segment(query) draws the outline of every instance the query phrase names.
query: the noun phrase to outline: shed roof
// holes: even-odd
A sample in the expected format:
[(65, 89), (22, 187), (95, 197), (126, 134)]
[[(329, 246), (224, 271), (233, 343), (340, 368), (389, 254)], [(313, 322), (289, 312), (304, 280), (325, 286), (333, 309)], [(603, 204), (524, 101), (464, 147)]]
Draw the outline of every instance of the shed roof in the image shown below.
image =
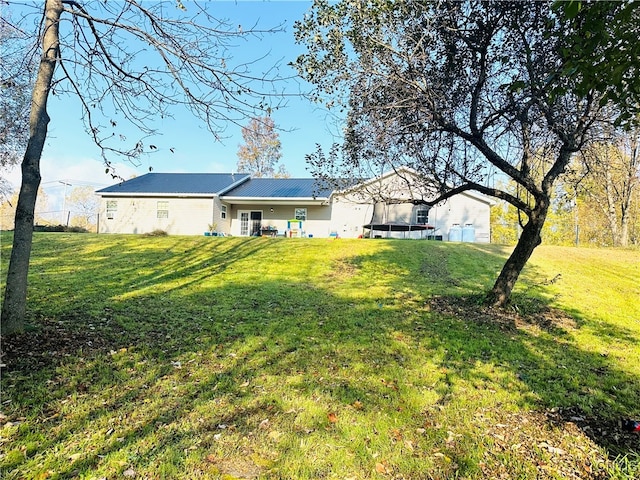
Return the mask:
[(100, 194), (114, 193), (119, 194), (222, 194), (230, 188), (249, 179), (250, 174), (203, 173), (149, 173), (97, 191)]

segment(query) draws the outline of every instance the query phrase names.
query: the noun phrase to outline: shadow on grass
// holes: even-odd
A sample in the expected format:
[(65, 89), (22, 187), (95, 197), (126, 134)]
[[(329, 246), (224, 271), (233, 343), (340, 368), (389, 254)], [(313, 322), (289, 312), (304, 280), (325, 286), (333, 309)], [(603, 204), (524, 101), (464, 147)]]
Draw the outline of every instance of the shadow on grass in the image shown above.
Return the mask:
[[(637, 400), (640, 396), (638, 381), (601, 354), (580, 349), (562, 325), (544, 329), (519, 328), (515, 320), (496, 321), (490, 312), (482, 312), (473, 296), (486, 288), (504, 257), (495, 251), (460, 252), (446, 245), (393, 242), (378, 252), (341, 256), (339, 275), (277, 274), (287, 263), (302, 259), (286, 256), (287, 240), (225, 241), (207, 244), (182, 240), (151, 242), (153, 248), (126, 251), (124, 241), (95, 251), (80, 263), (61, 265), (53, 250), (41, 258), (33, 283), (38, 292), (33, 311), (42, 329), (5, 342), (8, 370), (1, 381), (9, 393), (7, 439), (21, 454), (2, 458), (5, 475), (16, 469), (16, 478), (56, 470), (62, 479), (103, 468), (110, 476), (134, 469), (158, 476), (176, 476), (182, 471), (251, 478), (270, 471), (275, 479), (280, 466), (293, 462), (306, 441), (318, 445), (334, 442), (353, 449), (352, 468), (367, 472), (381, 464), (369, 452), (384, 432), (397, 449), (422, 442), (424, 449), (450, 455), (456, 462), (433, 464), (431, 456), (417, 457), (435, 476), (482, 475), (482, 462), (472, 448), (453, 447), (448, 435), (458, 421), (472, 427), (476, 413), (500, 420), (502, 403), (553, 413), (570, 412), (569, 419), (612, 454), (636, 452), (623, 436), (605, 435), (593, 428), (610, 427), (618, 416), (639, 414)], [(311, 457), (286, 472), (306, 478), (325, 477), (332, 466), (330, 460)], [(380, 417), (395, 417), (395, 422), (370, 421), (376, 433), (357, 434), (358, 424)], [(66, 290), (61, 283), (66, 275), (89, 283), (87, 289)], [(407, 463), (399, 473), (419, 475), (424, 472)], [(409, 437), (426, 428), (433, 430), (430, 439)], [(375, 288), (376, 297), (358, 296), (357, 289)], [(459, 441), (482, 445), (480, 434)], [(432, 299), (439, 298), (449, 309), (437, 308)], [(493, 403), (491, 390), (503, 392)], [(474, 276), (462, 275), (473, 267)], [(232, 468), (226, 459), (237, 458)], [(248, 260), (263, 258), (262, 265)]]
[[(434, 293), (430, 301), (431, 309), (449, 318), (445, 328), (434, 329), (439, 323), (431, 324), (430, 338), (435, 347), (447, 349), (450, 358), (441, 365), (447, 368), (452, 361), (458, 376), (466, 378), (473, 374), (475, 362), (487, 362), (509, 368), (526, 387), (534, 405), (546, 410), (551, 422), (566, 421), (574, 423), (591, 439), (615, 456), (631, 453), (637, 456), (640, 451), (640, 442), (637, 434), (622, 431), (618, 422), (621, 418), (640, 418), (640, 379), (624, 370), (604, 352), (584, 349), (571, 336), (570, 332), (587, 324), (597, 336), (633, 348), (640, 340), (630, 328), (586, 318), (578, 308), (565, 312), (549, 306), (553, 297), (545, 291), (550, 279), (531, 284), (531, 278), (543, 278), (530, 264), (527, 268), (529, 280), (520, 280), (526, 285), (512, 295), (512, 307), (506, 311), (488, 308), (482, 305), (483, 293), (489, 288), (506, 257), (506, 252), (494, 245), (463, 245), (456, 248), (467, 250), (463, 255), (447, 246), (426, 249), (419, 272), (436, 271), (438, 278), (431, 280), (443, 288), (431, 288)], [(377, 256), (379, 264), (394, 263), (396, 256), (394, 250)], [(393, 288), (403, 288), (407, 279), (398, 279)], [(466, 268), (475, 271), (473, 275), (463, 275)], [(470, 268), (469, 264), (482, 264), (482, 268)]]

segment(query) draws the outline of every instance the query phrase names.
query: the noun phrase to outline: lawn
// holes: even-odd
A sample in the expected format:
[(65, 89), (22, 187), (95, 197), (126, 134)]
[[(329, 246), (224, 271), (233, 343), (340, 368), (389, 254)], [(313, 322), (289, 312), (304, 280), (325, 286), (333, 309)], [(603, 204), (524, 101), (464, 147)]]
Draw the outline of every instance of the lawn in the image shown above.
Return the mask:
[[(265, 479), (634, 478), (640, 475), (640, 434), (621, 431), (617, 420), (640, 416), (640, 251), (538, 247), (514, 295), (514, 307), (505, 313), (481, 307), (481, 293), (490, 286), (509, 251), (508, 247), (422, 241), (120, 236), (39, 233), (35, 235), (29, 291), (29, 332), (3, 339), (0, 447), (0, 479), (76, 479), (157, 478)], [(11, 236), (1, 234), (2, 281), (4, 283)]]

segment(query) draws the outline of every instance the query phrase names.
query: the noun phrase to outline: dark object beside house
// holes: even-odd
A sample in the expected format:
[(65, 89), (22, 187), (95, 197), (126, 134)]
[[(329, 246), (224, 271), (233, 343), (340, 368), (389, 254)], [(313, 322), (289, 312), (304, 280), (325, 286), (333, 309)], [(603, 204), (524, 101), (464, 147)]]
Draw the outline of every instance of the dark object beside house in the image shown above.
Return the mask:
[[(364, 238), (382, 238), (382, 235), (376, 234), (376, 232), (387, 232), (388, 235), (391, 232), (407, 232), (420, 231), (420, 232), (429, 231), (432, 233), (428, 234), (426, 238), (437, 239), (433, 234), (435, 230), (432, 225), (424, 224), (413, 224), (397, 222), (389, 222), (385, 223), (372, 223), (363, 225), (363, 229), (371, 231), (364, 234)], [(439, 239), (443, 240), (441, 235)]]
[(640, 434), (640, 421), (638, 420), (623, 419), (620, 423), (620, 426), (622, 430), (632, 432), (639, 432)]

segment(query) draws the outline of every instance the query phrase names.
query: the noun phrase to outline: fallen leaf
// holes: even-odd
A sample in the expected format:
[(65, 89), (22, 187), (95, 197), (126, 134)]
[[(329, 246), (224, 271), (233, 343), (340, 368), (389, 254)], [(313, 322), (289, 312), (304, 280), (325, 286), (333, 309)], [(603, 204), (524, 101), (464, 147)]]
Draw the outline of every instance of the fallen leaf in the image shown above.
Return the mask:
[(386, 465), (386, 462), (377, 462), (375, 468), (377, 473), (384, 474), (390, 473)]
[(351, 405), (357, 410), (361, 410), (363, 409), (363, 405), (362, 402), (358, 401), (356, 401)]
[(548, 449), (549, 452), (555, 454), (562, 455), (567, 454), (565, 453), (567, 452), (560, 448), (549, 446)]
[(269, 428), (270, 424), (269, 420), (267, 419), (265, 419), (261, 421), (259, 425), (259, 428), (264, 430)]
[(547, 449), (548, 452), (555, 454), (562, 455), (567, 454), (565, 453), (567, 452), (560, 448), (554, 447), (550, 445), (546, 442), (542, 442), (538, 444), (538, 447)]
[(446, 440), (445, 439), (445, 443), (450, 444), (454, 442), (455, 441), (455, 437), (453, 432), (449, 431), (447, 432), (448, 436)]
[(452, 461), (452, 459), (446, 455), (440, 452), (437, 452), (433, 454), (434, 457), (442, 459), (443, 461), (447, 463), (451, 463)]
[(215, 455), (214, 454), (210, 454), (206, 456), (206, 461), (210, 463), (216, 463), (217, 459)]
[(330, 423), (336, 423), (338, 420), (338, 418), (336, 414), (332, 412), (331, 411), (328, 415), (328, 419)]
[(136, 475), (135, 471), (131, 468), (129, 468), (123, 472), (123, 476), (131, 478), (135, 477)]

